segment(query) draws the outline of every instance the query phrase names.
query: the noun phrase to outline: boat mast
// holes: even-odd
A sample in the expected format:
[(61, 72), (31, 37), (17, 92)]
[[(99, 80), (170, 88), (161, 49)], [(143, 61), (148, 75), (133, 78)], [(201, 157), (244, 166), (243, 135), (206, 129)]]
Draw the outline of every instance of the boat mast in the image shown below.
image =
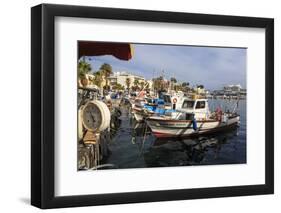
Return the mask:
[(234, 107), (233, 111), (231, 112), (233, 113), (238, 109), (240, 98), (240, 92), (239, 92), (236, 104)]

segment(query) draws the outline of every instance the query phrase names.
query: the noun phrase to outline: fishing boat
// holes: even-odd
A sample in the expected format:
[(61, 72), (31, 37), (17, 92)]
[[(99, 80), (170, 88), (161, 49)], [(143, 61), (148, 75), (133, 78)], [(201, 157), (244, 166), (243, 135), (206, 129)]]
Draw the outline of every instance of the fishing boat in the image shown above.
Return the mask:
[(165, 109), (175, 109), (173, 110), (180, 109), (182, 106), (183, 102), (186, 98), (183, 92), (178, 92), (172, 91), (169, 93), (163, 93), (161, 96), (164, 101), (165, 105)]
[(156, 111), (159, 112), (161, 111), (159, 109), (164, 107), (164, 103), (163, 100), (156, 98), (144, 98), (142, 99), (136, 99), (134, 105), (133, 107), (132, 105), (132, 113), (136, 121), (140, 122), (144, 120), (145, 118), (153, 115)]
[(215, 112), (210, 112), (208, 103), (208, 99), (200, 98), (195, 97), (191, 99), (187, 98), (183, 101), (181, 108), (173, 112), (168, 115), (166, 114), (162, 116), (152, 116), (147, 118), (146, 121), (147, 125), (151, 128), (153, 135), (158, 138), (188, 137), (204, 134), (207, 134), (225, 130), (235, 126), (239, 125), (239, 121), (240, 117), (236, 112), (230, 112), (228, 111), (224, 112), (218, 107)]
[(180, 92), (176, 93), (177, 92), (173, 92), (169, 93), (163, 93), (158, 97), (160, 98), (150, 98), (136, 99), (135, 102), (134, 106), (132, 106), (132, 112), (134, 117), (136, 121), (140, 122), (144, 121), (145, 118), (155, 115), (162, 115), (173, 112), (177, 109), (181, 108), (183, 101), (185, 98), (184, 94)]
[(132, 113), (136, 121), (140, 122), (144, 121), (145, 118), (155, 115), (165, 115), (163, 114), (174, 112), (176, 109), (181, 107), (183, 98), (183, 94), (168, 94), (166, 93), (162, 95), (162, 98), (151, 98), (135, 99), (134, 106), (132, 106)]

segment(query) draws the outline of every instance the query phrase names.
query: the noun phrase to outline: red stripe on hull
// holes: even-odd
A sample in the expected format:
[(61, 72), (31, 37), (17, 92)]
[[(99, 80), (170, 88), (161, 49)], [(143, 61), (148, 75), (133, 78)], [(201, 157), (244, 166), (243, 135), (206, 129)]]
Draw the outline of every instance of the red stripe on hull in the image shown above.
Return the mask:
[(184, 134), (180, 135), (170, 134), (154, 131), (152, 131), (153, 135), (158, 138), (185, 138), (192, 137), (200, 135), (210, 134), (218, 132), (225, 131), (238, 127), (237, 123), (233, 123), (233, 124), (226, 126), (216, 128), (203, 131), (204, 132), (196, 132), (189, 134)]
[(171, 134), (167, 134), (159, 132), (152, 132), (155, 137), (160, 138), (166, 138), (175, 137), (179, 137), (179, 136)]

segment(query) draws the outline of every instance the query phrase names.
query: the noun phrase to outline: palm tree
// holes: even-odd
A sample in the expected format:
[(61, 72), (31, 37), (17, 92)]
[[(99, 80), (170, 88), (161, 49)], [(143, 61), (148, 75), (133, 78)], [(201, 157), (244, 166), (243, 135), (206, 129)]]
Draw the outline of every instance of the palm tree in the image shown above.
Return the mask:
[(144, 89), (144, 86), (145, 82), (143, 81), (141, 81), (140, 86), (141, 84), (141, 89)]
[(154, 86), (153, 86), (156, 91), (160, 91), (164, 90), (164, 89), (167, 85), (166, 86), (164, 80), (163, 76), (160, 76), (158, 77), (154, 79), (153, 78), (153, 82)]
[(99, 87), (101, 87), (102, 79), (103, 81), (103, 76), (101, 72), (99, 71), (95, 73), (94, 72), (95, 79), (94, 77), (93, 83)]
[(108, 88), (108, 78), (113, 72), (112, 73), (112, 68), (110, 64), (105, 63), (101, 65), (100, 70), (105, 77), (106, 83), (106, 88)]
[(88, 63), (83, 59), (84, 60), (79, 61), (78, 66), (78, 73), (79, 79), (80, 79), (83, 86), (87, 85), (88, 84), (88, 80), (86, 78), (86, 74), (88, 74), (91, 70), (91, 65)]
[(173, 89), (173, 91), (176, 87), (176, 85), (175, 85), (177, 82), (176, 78), (172, 77), (170, 79), (171, 85), (171, 89)]
[(176, 78), (172, 77), (171, 77), (170, 81), (174, 83), (178, 83), (177, 82)]
[(183, 82), (182, 85), (184, 87), (188, 87), (189, 86), (189, 82)]
[(130, 78), (126, 78), (126, 83), (128, 91), (129, 91), (131, 82), (131, 79)]
[(120, 85), (122, 84), (117, 83), (117, 84), (112, 87), (116, 90), (120, 90), (118, 91), (123, 90), (124, 90), (124, 86)]
[(134, 83), (134, 90), (135, 90), (139, 89), (138, 84), (139, 84), (139, 80), (137, 79), (135, 79), (133, 83)]
[(189, 82), (183, 82), (181, 86), (182, 86), (183, 91), (188, 92), (189, 92), (190, 88), (189, 86)]
[(79, 77), (82, 77), (89, 73), (91, 70), (91, 65), (85, 61), (83, 60), (81, 61), (79, 61), (78, 65), (78, 69)]
[(139, 82), (136, 78), (134, 81), (134, 85), (135, 87), (138, 86)]

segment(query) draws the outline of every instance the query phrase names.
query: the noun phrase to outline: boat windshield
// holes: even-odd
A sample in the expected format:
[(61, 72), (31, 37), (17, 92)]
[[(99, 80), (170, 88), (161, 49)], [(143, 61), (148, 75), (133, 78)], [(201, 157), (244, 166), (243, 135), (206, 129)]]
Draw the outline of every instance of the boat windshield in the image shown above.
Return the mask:
[(169, 103), (171, 103), (171, 99), (169, 95), (165, 95), (163, 96), (164, 102)]
[(185, 100), (183, 103), (182, 108), (189, 109), (193, 109), (195, 101), (189, 100)]

